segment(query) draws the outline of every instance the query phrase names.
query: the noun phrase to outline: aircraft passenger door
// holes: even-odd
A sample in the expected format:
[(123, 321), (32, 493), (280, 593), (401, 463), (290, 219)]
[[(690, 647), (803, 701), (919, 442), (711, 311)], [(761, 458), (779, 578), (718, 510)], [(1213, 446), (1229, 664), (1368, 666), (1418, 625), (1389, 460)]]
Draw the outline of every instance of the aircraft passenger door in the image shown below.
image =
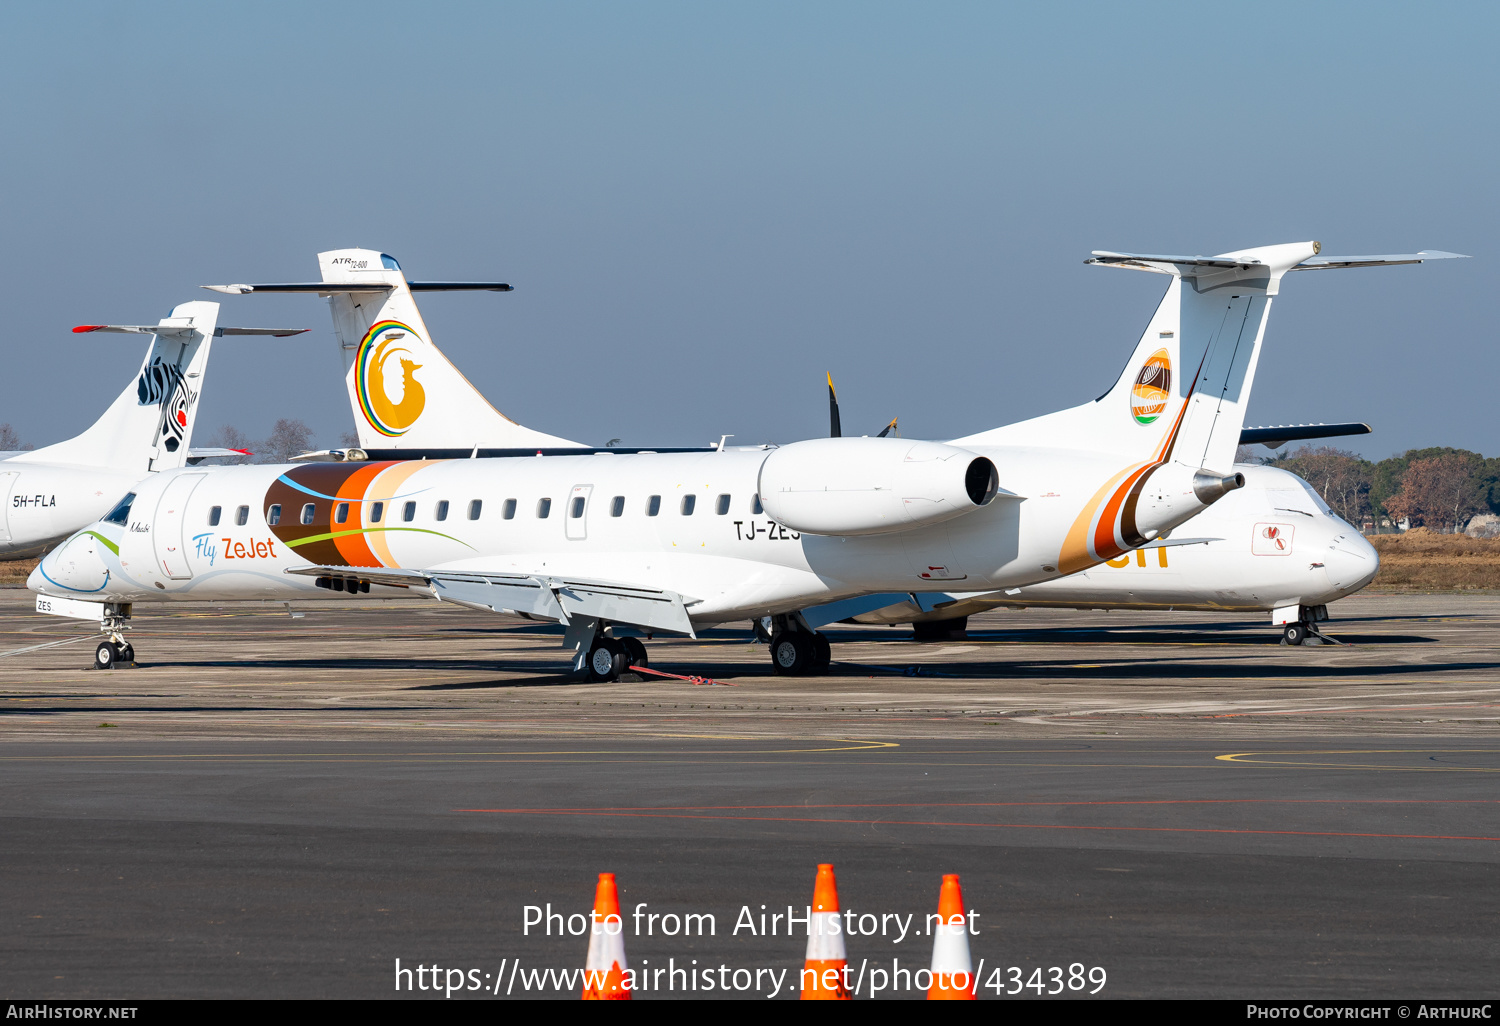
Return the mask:
[(8, 525), (8, 514), (11, 504), (11, 494), (18, 479), (18, 472), (12, 471), (0, 472), (0, 500), (3, 500), (3, 506), (0, 506), (0, 542), (8, 542), (12, 538)]
[(200, 473), (180, 475), (170, 481), (158, 503), (152, 528), (154, 546), (158, 569), (162, 570), (170, 580), (191, 579), (192, 573), (187, 558), (186, 517), (188, 502), (191, 494), (206, 475)]
[(585, 540), (587, 535), (586, 529), (589, 501), (593, 485), (574, 485), (565, 508), (565, 527), (566, 537), (571, 540)]

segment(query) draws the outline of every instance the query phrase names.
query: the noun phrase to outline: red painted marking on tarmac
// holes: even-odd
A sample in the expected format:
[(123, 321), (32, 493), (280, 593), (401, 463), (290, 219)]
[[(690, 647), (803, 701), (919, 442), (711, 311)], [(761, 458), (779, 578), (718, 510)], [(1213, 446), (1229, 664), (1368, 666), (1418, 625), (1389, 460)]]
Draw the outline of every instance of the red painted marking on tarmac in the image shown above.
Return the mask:
[(663, 818), (704, 820), (869, 825), (908, 825), (932, 827), (974, 827), (1014, 829), (1176, 833), (1398, 839), (1451, 840), (1500, 842), (1500, 837), (1461, 835), (1435, 835), (1364, 832), (1273, 830), (1241, 828), (1183, 828), (1139, 826), (1063, 825), (1054, 824), (994, 823), (925, 820), (921, 821), (841, 819), (836, 818), (728, 816), (651, 813), (617, 810), (465, 809), (453, 811), (511, 814), (598, 816), (605, 815), (639, 818)]

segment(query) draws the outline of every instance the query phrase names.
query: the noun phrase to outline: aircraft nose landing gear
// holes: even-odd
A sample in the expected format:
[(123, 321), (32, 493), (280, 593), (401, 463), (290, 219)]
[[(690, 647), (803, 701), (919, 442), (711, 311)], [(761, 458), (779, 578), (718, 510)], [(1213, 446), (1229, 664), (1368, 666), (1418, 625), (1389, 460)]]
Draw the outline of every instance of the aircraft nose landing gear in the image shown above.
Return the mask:
[(132, 645), (124, 640), (123, 633), (128, 627), (131, 610), (130, 604), (106, 604), (104, 617), (100, 625), (107, 638), (100, 641), (95, 649), (94, 668), (104, 670), (134, 666), (135, 654)]
[(1316, 625), (1320, 621), (1328, 619), (1327, 608), (1321, 605), (1313, 607), (1303, 606), (1291, 607), (1297, 619), (1293, 620), (1283, 616), (1283, 610), (1278, 610), (1274, 613), (1281, 625), (1282, 635), (1282, 644), (1295, 646), (1308, 645), (1339, 644), (1321, 633)]

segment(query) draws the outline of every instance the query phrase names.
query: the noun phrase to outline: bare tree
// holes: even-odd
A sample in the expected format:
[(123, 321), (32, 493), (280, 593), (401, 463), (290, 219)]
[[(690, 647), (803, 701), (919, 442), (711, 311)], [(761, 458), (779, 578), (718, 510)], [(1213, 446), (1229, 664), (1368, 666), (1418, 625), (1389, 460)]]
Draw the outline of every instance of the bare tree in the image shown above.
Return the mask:
[[(254, 449), (254, 443), (242, 432), (233, 426), (227, 424), (220, 427), (209, 441), (210, 446), (232, 449)], [(228, 457), (217, 457), (203, 461), (209, 465), (239, 465), (251, 462), (253, 452), (250, 456)]]
[(0, 451), (13, 451), (32, 450), (34, 446), (28, 443), (22, 443), (18, 435), (9, 423), (2, 423), (0, 427)]
[(1405, 471), (1400, 492), (1385, 501), (1386, 511), (1394, 518), (1407, 520), (1411, 526), (1424, 526), (1457, 530), (1485, 506), (1480, 497), (1477, 476), (1479, 461), (1471, 455), (1452, 453), (1434, 457), (1412, 461)]
[(345, 447), (356, 447), (360, 444), (358, 436), (354, 431), (350, 430), (344, 432), (341, 436), (341, 444)]
[(1234, 462), (1240, 464), (1258, 465), (1267, 462), (1266, 458), (1256, 452), (1256, 446), (1242, 444), (1237, 447)]
[(278, 464), (288, 462), (294, 457), (312, 448), (313, 431), (299, 419), (282, 418), (277, 420), (269, 437), (257, 446), (256, 463)]
[(1303, 477), (1319, 494), (1331, 509), (1348, 523), (1357, 525), (1372, 515), (1370, 497), (1372, 465), (1355, 453), (1328, 446), (1315, 447), (1304, 445), (1287, 456), (1273, 461), (1274, 465)]

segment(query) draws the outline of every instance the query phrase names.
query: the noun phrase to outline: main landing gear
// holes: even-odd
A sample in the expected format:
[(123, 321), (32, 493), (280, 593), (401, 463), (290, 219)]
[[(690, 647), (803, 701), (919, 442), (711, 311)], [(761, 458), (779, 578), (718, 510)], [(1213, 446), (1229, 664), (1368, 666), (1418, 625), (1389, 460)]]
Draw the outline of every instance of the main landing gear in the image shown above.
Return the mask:
[(771, 618), (769, 647), (774, 673), (783, 676), (804, 676), (826, 672), (831, 662), (831, 649), (829, 641), (823, 634), (808, 630), (800, 617), (778, 616)]
[[(609, 634), (610, 626), (601, 621), (585, 625), (581, 633), (588, 639), (586, 645), (580, 640), (573, 645), (579, 657), (575, 657), (575, 669), (582, 671), (589, 682), (600, 683), (617, 681), (633, 667), (649, 668), (649, 657), (644, 643), (637, 637), (615, 638)], [(569, 625), (569, 634), (573, 632), (573, 624)]]
[[(1311, 645), (1338, 644), (1334, 640), (1324, 636), (1318, 628), (1317, 623), (1328, 619), (1327, 606), (1322, 605), (1313, 607), (1299, 606), (1296, 611), (1297, 620), (1283, 620), (1280, 624), (1282, 632), (1282, 645)], [(1278, 609), (1277, 614), (1283, 612)]]
[(101, 630), (107, 636), (99, 642), (95, 650), (94, 669), (106, 670), (133, 666), (135, 658), (133, 646), (124, 639), (123, 632), (129, 628), (128, 620), (131, 614), (131, 604), (112, 604), (105, 604), (105, 615), (101, 623)]

